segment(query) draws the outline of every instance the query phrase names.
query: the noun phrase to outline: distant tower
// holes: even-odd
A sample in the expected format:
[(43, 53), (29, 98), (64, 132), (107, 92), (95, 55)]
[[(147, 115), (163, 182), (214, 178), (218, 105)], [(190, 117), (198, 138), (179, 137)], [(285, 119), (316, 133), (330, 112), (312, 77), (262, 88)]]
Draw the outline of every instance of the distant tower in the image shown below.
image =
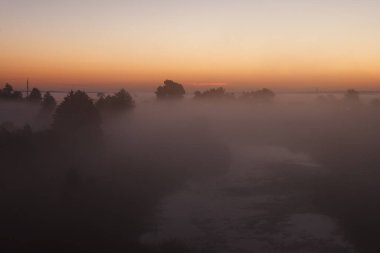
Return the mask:
[(26, 95), (28, 98), (29, 94), (29, 79), (27, 79), (27, 86)]

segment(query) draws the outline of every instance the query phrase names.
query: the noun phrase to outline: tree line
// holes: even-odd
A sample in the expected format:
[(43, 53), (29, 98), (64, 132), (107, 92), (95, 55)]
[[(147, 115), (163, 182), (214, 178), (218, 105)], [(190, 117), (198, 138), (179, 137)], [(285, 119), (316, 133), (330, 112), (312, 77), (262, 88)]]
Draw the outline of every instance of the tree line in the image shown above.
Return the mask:
[[(112, 95), (99, 94), (96, 99), (91, 99), (84, 91), (70, 91), (59, 105), (50, 93), (42, 94), (36, 87), (25, 97), (8, 84), (0, 92), (0, 101), (14, 101), (39, 105), (51, 113), (52, 123), (48, 129), (34, 132), (28, 125), (20, 129), (14, 129), (4, 122), (0, 127), (0, 198), (2, 202), (0, 209), (0, 252), (134, 252), (138, 253), (187, 252), (183, 248), (171, 250), (166, 248), (151, 250), (140, 242), (140, 237), (149, 226), (149, 221), (154, 219), (157, 204), (164, 196), (177, 189), (190, 178), (216, 172), (229, 167), (230, 161), (229, 150), (205, 128), (190, 127), (193, 134), (189, 134), (188, 129), (176, 132), (170, 131), (170, 139), (164, 134), (157, 134), (158, 142), (166, 143), (164, 149), (152, 140), (139, 149), (134, 145), (138, 142), (124, 143), (121, 148), (113, 149), (104, 142), (105, 137), (101, 128), (102, 114), (125, 112), (135, 107), (135, 102), (130, 94), (123, 89)], [(369, 206), (373, 201), (364, 197), (377, 192), (363, 183), (358, 183), (361, 198), (352, 199), (350, 193), (357, 194), (356, 188), (345, 193), (347, 186), (337, 191), (335, 177), (330, 181), (323, 181), (324, 188), (332, 190), (327, 194), (337, 204), (326, 207), (327, 212), (337, 214), (349, 227), (348, 231), (359, 231), (367, 237), (363, 240), (360, 234), (355, 236), (363, 241), (378, 242), (367, 235), (377, 235), (370, 230), (378, 227), (379, 221), (373, 219), (378, 211), (378, 202), (374, 202), (373, 213), (366, 220), (359, 216), (360, 212), (346, 216), (345, 206), (339, 205), (342, 196), (355, 207), (364, 199)], [(320, 134), (309, 134), (309, 130), (304, 134), (298, 132), (286, 135), (291, 136), (293, 145), (323, 145), (319, 152), (333, 154), (332, 161), (339, 154), (346, 155), (341, 148), (348, 146), (358, 154), (358, 168), (364, 162), (376, 168), (378, 164), (377, 148), (378, 142), (367, 145), (357, 145), (360, 136), (352, 141), (352, 135), (341, 135), (342, 144), (335, 139), (323, 137), (331, 131), (323, 128)], [(270, 102), (274, 100), (275, 93), (268, 89), (246, 92), (239, 97), (220, 87), (194, 93), (194, 100), (200, 101), (219, 100), (265, 101)], [(186, 92), (183, 85), (168, 80), (156, 90), (156, 99), (168, 101), (184, 99)], [(360, 103), (360, 94), (354, 90), (348, 90), (344, 96), (344, 101), (354, 104)], [(323, 95), (318, 98), (322, 101), (337, 100), (336, 97)], [(344, 176), (341, 184), (350, 186), (352, 177)], [(363, 132), (376, 134), (374, 121), (370, 121), (370, 131)], [(366, 229), (357, 229), (362, 223), (356, 221), (364, 221)], [(322, 189), (319, 193), (325, 200), (326, 190)], [(356, 120), (350, 115), (357, 115), (349, 113), (346, 118)], [(347, 164), (339, 161), (338, 165), (343, 167)], [(294, 129), (293, 124), (289, 124), (288, 129)], [(172, 146), (168, 149), (166, 144), (172, 142)], [(332, 197), (331, 192), (340, 193)], [(326, 138), (322, 142), (317, 138)], [(341, 159), (349, 162), (353, 159)], [(177, 143), (184, 143), (183, 148)], [(281, 126), (282, 131), (287, 127)], [(367, 151), (371, 152), (369, 157)]]
[[(94, 101), (84, 91), (71, 91), (49, 116), (53, 121), (46, 129), (34, 131), (27, 125), (19, 129), (11, 126), (7, 122), (0, 124), (0, 198), (2, 202), (0, 209), (0, 252), (122, 252), (151, 253), (184, 252), (182, 244), (171, 249), (165, 245), (156, 249), (152, 249), (140, 242), (141, 235), (148, 230), (155, 217), (156, 208), (160, 200), (168, 194), (175, 191), (189, 178), (205, 176), (227, 168), (229, 164), (229, 154), (227, 149), (209, 133), (204, 136), (196, 128), (191, 138), (187, 136), (188, 132), (170, 133), (175, 143), (168, 149), (156, 148), (154, 140), (146, 140), (143, 150), (132, 142), (121, 142), (123, 136), (118, 134), (117, 148), (110, 142), (115, 139), (104, 134), (105, 130), (101, 128), (102, 114), (116, 113), (134, 108), (135, 103), (130, 94), (123, 89), (113, 95), (100, 94)], [(1, 90), (1, 101), (19, 101), (43, 106), (53, 99), (35, 89), (26, 97), (8, 85)], [(189, 153), (188, 146), (197, 148)], [(181, 147), (177, 143), (188, 143)], [(172, 159), (162, 159), (168, 156)]]
[[(81, 103), (86, 104), (91, 102), (98, 111), (102, 113), (115, 113), (127, 111), (135, 107), (136, 103), (131, 94), (123, 89), (112, 95), (106, 95), (103, 93), (99, 93), (96, 99), (92, 99), (83, 91), (70, 91), (62, 103), (67, 103), (64, 101), (75, 101), (73, 107), (77, 106), (80, 107)], [(242, 92), (239, 96), (231, 92), (222, 87), (218, 87), (202, 91), (195, 91), (193, 97), (195, 101), (236, 100), (254, 102), (260, 104), (268, 104), (273, 103), (276, 96), (275, 92), (269, 89), (265, 88), (254, 91), (248, 91)], [(0, 101), (22, 101), (37, 105), (41, 105), (41, 111), (45, 113), (50, 113), (54, 112), (57, 106), (57, 102), (50, 92), (45, 92), (43, 96), (41, 92), (38, 88), (34, 88), (24, 98), (22, 92), (14, 90), (12, 86), (7, 83), (0, 91)], [(169, 80), (165, 80), (163, 84), (156, 89), (155, 94), (158, 101), (177, 101), (185, 98), (186, 90), (182, 84)], [(344, 93), (343, 101), (352, 105), (360, 103), (360, 93), (353, 89), (349, 89)], [(332, 104), (340, 101), (333, 95), (319, 95), (315, 101), (325, 104)], [(378, 107), (380, 104), (380, 100), (375, 98), (371, 101), (371, 105)]]

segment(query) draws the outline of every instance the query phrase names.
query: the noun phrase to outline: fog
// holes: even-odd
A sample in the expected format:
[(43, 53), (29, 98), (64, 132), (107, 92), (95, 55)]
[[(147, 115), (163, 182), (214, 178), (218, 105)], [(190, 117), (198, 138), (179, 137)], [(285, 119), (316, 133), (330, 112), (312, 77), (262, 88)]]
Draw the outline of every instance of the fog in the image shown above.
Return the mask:
[(16, 102), (0, 102), (0, 122), (2, 126), (0, 146), (0, 195), (2, 204), (0, 210), (0, 246), (3, 252), (230, 252), (238, 253), (253, 252), (380, 252), (380, 247), (377, 241), (380, 235), (380, 194), (378, 190), (380, 157), (379, 152), (380, 107), (370, 102), (376, 95), (360, 95), (360, 100), (353, 102), (343, 98), (344, 94), (321, 98), (316, 95), (295, 94), (291, 96), (278, 94), (271, 103), (260, 103), (235, 99), (204, 99), (158, 100), (154, 97), (135, 100), (134, 108), (118, 113), (101, 112), (100, 128), (88, 125), (63, 130), (56, 125), (59, 111), (41, 116), (39, 106)]

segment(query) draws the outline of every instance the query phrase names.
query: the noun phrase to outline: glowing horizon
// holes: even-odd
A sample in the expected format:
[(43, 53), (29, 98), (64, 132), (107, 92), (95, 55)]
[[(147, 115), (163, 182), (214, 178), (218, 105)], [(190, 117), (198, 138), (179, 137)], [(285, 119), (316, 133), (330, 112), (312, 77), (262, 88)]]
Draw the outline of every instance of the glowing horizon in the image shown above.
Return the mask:
[(233, 2), (225, 0), (183, 1), (166, 0), (162, 1), (110, 1), (100, 0), (72, 1), (16, 0), (12, 1), (0, 0), (0, 83), (10, 82), (16, 87), (24, 84), (28, 77), (40, 86), (60, 87), (78, 84), (91, 86), (148, 85), (158, 84), (169, 78), (185, 84), (224, 84), (232, 86), (262, 86), (304, 88), (308, 89), (316, 87), (327, 88), (347, 87), (380, 88), (380, 3), (376, 1), (333, 0), (327, 2), (312, 0), (291, 0), (287, 1), (273, 0), (238, 0)]

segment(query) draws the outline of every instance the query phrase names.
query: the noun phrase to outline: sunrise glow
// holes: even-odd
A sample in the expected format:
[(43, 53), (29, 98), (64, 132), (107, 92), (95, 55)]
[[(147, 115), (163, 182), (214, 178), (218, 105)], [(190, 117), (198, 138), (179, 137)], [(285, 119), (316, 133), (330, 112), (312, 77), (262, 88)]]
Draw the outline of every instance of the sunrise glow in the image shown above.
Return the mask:
[(19, 88), (28, 77), (41, 87), (68, 86), (78, 84), (112, 87), (118, 85), (150, 85), (159, 83), (168, 78), (177, 80), (185, 84), (210, 83), (222, 83), (233, 87), (267, 85), (273, 87), (313, 88), (317, 86), (324, 88), (349, 87), (380, 88), (380, 5), (378, 1), (365, 0), (361, 1), (347, 0), (318, 1), (282, 0), (229, 1), (225, 0), (189, 1), (151, 1), (147, 0), (137, 1), (50, 1), (0, 0), (0, 83), (10, 82)]

